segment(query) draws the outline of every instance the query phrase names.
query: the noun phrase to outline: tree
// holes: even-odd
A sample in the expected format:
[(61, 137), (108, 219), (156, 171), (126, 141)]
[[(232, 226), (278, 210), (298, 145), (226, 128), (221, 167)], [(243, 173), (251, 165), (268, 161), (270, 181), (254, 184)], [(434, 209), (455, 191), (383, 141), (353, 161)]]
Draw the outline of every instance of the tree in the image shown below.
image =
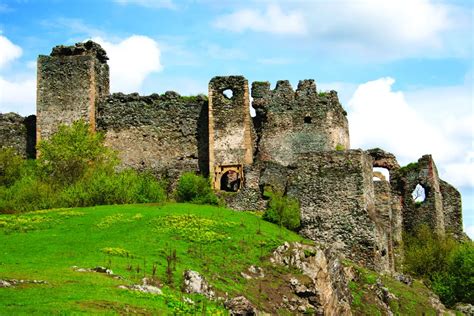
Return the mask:
[(46, 181), (55, 183), (61, 185), (68, 185), (74, 183), (83, 176), (89, 170), (96, 168), (103, 168), (113, 170), (118, 162), (116, 153), (104, 145), (104, 136), (100, 133), (95, 133), (91, 131), (89, 125), (82, 120), (73, 123), (71, 126), (61, 125), (58, 130), (50, 139), (42, 141), (38, 144), (38, 150), (39, 154), (38, 165), (41, 177)]

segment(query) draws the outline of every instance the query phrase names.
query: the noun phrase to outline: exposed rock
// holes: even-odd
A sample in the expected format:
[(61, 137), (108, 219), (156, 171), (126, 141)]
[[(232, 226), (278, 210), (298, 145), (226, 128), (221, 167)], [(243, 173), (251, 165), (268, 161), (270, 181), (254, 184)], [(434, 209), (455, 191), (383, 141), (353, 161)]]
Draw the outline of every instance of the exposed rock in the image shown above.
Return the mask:
[(99, 266), (92, 268), (80, 268), (76, 266), (72, 266), (72, 269), (77, 272), (91, 272), (102, 273), (110, 276), (116, 279), (123, 279), (121, 276), (117, 275), (114, 274), (112, 270), (105, 267)]
[(162, 293), (161, 289), (155, 286), (145, 284), (139, 285), (140, 284), (136, 284), (128, 286), (122, 285), (120, 285), (119, 288), (142, 292), (142, 293), (146, 293), (158, 295), (161, 295)]
[(11, 283), (5, 280), (0, 280), (0, 288), (11, 287), (12, 285)]
[(246, 279), (260, 278), (264, 278), (265, 276), (265, 275), (262, 268), (252, 265), (247, 269), (248, 273), (244, 272), (241, 272), (242, 277), (243, 277)]
[(4, 280), (0, 279), (0, 288), (13, 287), (17, 285), (24, 284), (48, 284), (48, 282), (43, 280), (30, 280), (16, 279), (12, 279)]
[(255, 308), (248, 299), (247, 299), (243, 296), (239, 296), (225, 302), (224, 304), (227, 309), (229, 310), (230, 314), (230, 315), (241, 316), (252, 316), (257, 314), (257, 312)]
[(214, 298), (215, 294), (210, 285), (206, 281), (203, 276), (201, 276), (198, 272), (190, 270), (186, 270), (184, 273), (184, 292), (190, 294), (195, 293), (204, 295), (209, 298)]
[(464, 303), (456, 303), (454, 307), (455, 310), (460, 312), (467, 316), (474, 316), (474, 307), (472, 304)]
[(270, 259), (271, 262), (291, 268), (296, 268), (311, 279), (311, 284), (301, 284), (298, 279), (294, 278), (290, 279), (290, 284), (298, 298), (291, 299), (288, 306), (290, 310), (300, 310), (301, 306), (311, 307), (317, 311), (329, 315), (351, 315), (351, 311), (350, 304), (352, 299), (348, 286), (349, 279), (352, 279), (351, 271), (342, 266), (338, 257), (332, 250), (328, 249), (324, 250), (316, 246), (305, 245), (300, 243), (285, 243), (276, 249)]
[(411, 286), (413, 282), (413, 278), (411, 276), (402, 274), (395, 274), (394, 278), (399, 281), (409, 286)]

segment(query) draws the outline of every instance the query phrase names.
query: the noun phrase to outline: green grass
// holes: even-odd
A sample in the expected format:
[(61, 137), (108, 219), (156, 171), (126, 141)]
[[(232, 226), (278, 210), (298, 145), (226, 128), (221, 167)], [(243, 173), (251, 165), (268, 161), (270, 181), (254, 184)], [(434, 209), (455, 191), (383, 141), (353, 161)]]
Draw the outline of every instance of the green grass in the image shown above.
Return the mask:
[[(302, 241), (301, 237), (294, 233), (262, 220), (258, 215), (246, 212), (236, 212), (223, 208), (203, 205), (181, 204), (165, 204), (161, 205), (139, 205), (105, 206), (32, 212), (20, 215), (0, 215), (0, 279), (46, 280), (48, 284), (25, 284), (12, 288), (0, 288), (0, 312), (5, 314), (116, 313), (169, 314), (186, 312), (212, 314), (225, 313), (220, 304), (211, 302), (197, 295), (186, 295), (196, 302), (195, 306), (183, 302), (181, 293), (182, 275), (185, 269), (195, 270), (203, 274), (219, 295), (228, 292), (230, 296), (246, 294), (252, 285), (239, 274), (251, 265), (264, 265), (268, 256), (275, 247), (286, 241)], [(139, 283), (143, 276), (151, 277), (154, 263), (157, 267), (155, 278), (163, 285), (164, 295), (156, 296), (119, 289), (118, 285)], [(109, 267), (124, 280), (118, 280), (99, 273), (76, 272), (70, 267), (92, 268), (99, 265)], [(176, 266), (171, 284), (166, 284), (166, 255), (176, 250)]]
[(420, 281), (415, 280), (411, 286), (402, 283), (389, 276), (380, 275), (374, 272), (355, 265), (346, 260), (344, 264), (353, 266), (356, 276), (355, 280), (350, 282), (349, 285), (353, 299), (351, 307), (354, 315), (382, 315), (382, 307), (375, 291), (374, 286), (379, 278), (383, 285), (394, 295), (398, 298), (390, 302), (390, 308), (394, 315), (436, 315), (436, 311), (429, 302), (430, 292)]

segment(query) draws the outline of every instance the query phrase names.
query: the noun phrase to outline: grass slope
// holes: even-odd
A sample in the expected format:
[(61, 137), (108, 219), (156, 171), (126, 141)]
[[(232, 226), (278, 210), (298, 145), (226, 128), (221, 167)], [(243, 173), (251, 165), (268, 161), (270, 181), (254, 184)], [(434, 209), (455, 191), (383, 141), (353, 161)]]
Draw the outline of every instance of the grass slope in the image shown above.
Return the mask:
[[(23, 284), (9, 288), (0, 288), (0, 315), (63, 314), (198, 314), (217, 315), (226, 313), (221, 303), (213, 302), (199, 295), (185, 295), (181, 292), (183, 270), (192, 269), (204, 275), (219, 296), (245, 295), (260, 309), (276, 314), (289, 315), (289, 311), (279, 310), (282, 295), (292, 297), (289, 280), (294, 277), (301, 279), (303, 275), (291, 269), (271, 266), (267, 258), (274, 248), (286, 241), (305, 241), (297, 234), (264, 221), (254, 213), (233, 211), (213, 206), (173, 203), (161, 205), (126, 205), (40, 211), (17, 215), (0, 215), (0, 279), (46, 280), (48, 284)], [(410, 287), (387, 276), (381, 276), (345, 261), (356, 269), (356, 278), (349, 284), (353, 297), (352, 307), (354, 315), (384, 315), (383, 307), (378, 305), (377, 293), (373, 287), (379, 277), (383, 283), (398, 299), (389, 304), (395, 315), (435, 315), (436, 311), (430, 305), (429, 292), (423, 284), (416, 282)], [(164, 295), (145, 294), (118, 288), (119, 285), (139, 284), (144, 276), (154, 279), (163, 289)], [(98, 266), (107, 266), (124, 279), (118, 280), (101, 273), (77, 272), (71, 267), (92, 268)], [(251, 265), (265, 267), (265, 278), (258, 280), (246, 280), (240, 275)], [(168, 257), (172, 257), (176, 252), (176, 261), (170, 261), (171, 274), (167, 273)], [(183, 301), (184, 296), (192, 299), (196, 304), (188, 304)]]
[[(185, 204), (166, 204), (162, 205), (128, 205), (40, 211), (19, 215), (0, 215), (0, 279), (46, 280), (48, 284), (25, 284), (12, 288), (0, 288), (0, 314), (103, 313), (117, 313), (164, 314), (201, 312), (204, 308), (207, 314), (225, 313), (221, 306), (196, 295), (186, 295), (196, 302), (194, 306), (183, 302), (181, 292), (182, 276), (185, 269), (196, 270), (206, 277), (220, 295), (228, 292), (232, 296), (247, 293), (251, 285), (239, 274), (251, 265), (260, 265), (262, 261), (273, 249), (284, 241), (302, 240), (298, 235), (262, 220), (253, 213), (236, 212), (223, 208)], [(138, 284), (143, 276), (152, 277), (154, 264), (156, 266), (155, 278), (164, 288), (164, 295), (160, 296), (139, 293), (117, 288), (122, 284)], [(73, 271), (72, 266), (91, 268), (98, 266), (109, 266), (114, 273), (122, 276), (125, 280), (117, 280), (103, 274)], [(171, 283), (166, 272), (167, 262), (166, 258), (176, 250), (176, 260)]]

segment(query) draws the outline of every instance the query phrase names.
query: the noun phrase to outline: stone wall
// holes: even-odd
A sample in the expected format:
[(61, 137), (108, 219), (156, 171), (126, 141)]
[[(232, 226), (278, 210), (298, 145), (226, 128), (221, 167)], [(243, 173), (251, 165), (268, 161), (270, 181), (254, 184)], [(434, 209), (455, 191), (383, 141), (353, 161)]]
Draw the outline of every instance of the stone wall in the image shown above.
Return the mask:
[(123, 166), (141, 170), (150, 170), (160, 175), (175, 178), (184, 171), (202, 172), (205, 176), (208, 172), (207, 101), (206, 96), (188, 97), (182, 97), (174, 92), (167, 92), (162, 95), (155, 94), (148, 96), (140, 96), (136, 94), (127, 95), (119, 93), (114, 94), (102, 100), (98, 106), (97, 128), (106, 134), (106, 144), (118, 151)]
[[(440, 234), (444, 234), (445, 228), (443, 204), (443, 200), (440, 188), (440, 181), (435, 163), (430, 155), (425, 155), (419, 159), (417, 163), (413, 163), (392, 173), (391, 184), (395, 191), (402, 198), (403, 216), (403, 226), (405, 231), (410, 232), (421, 224), (426, 224)], [(418, 184), (423, 187), (425, 194), (425, 200), (422, 202), (416, 202), (413, 198), (412, 193)]]
[(6, 113), (4, 114), (0, 113), (0, 148), (8, 147), (12, 148), (21, 155), (26, 158), (35, 158), (36, 154), (36, 117), (33, 115), (27, 117), (23, 117), (15, 113)]
[(461, 195), (459, 191), (447, 182), (440, 180), (439, 184), (440, 186), (440, 190), (442, 195), (443, 203), (444, 219), (445, 229), (447, 233), (452, 233), (455, 238), (460, 239), (464, 238), (463, 230), (462, 213), (462, 208)]
[(50, 56), (39, 56), (37, 70), (37, 139), (47, 138), (56, 131), (59, 124), (69, 124), (76, 120), (83, 119), (90, 124), (94, 131), (96, 123), (96, 103), (102, 98), (109, 94), (109, 69), (106, 62), (107, 58), (105, 51), (96, 43), (89, 41), (85, 43), (79, 43), (74, 46), (58, 46), (54, 48)]
[[(209, 84), (209, 109), (208, 113), (209, 123), (209, 168), (212, 181), (215, 189), (220, 189), (220, 180), (228, 168), (234, 168), (233, 171), (239, 174), (239, 177), (243, 178), (243, 167), (252, 164), (253, 160), (253, 146), (249, 105), (248, 82), (243, 76), (228, 76), (226, 77), (216, 77), (212, 78)], [(226, 95), (226, 91), (230, 94)]]
[(338, 249), (347, 257), (362, 265), (379, 269), (380, 256), (382, 249), (378, 249), (381, 242), (377, 241), (375, 221), (376, 220), (374, 191), (372, 177), (372, 159), (361, 150), (351, 150), (349, 151), (339, 151), (323, 152), (301, 155), (296, 163), (289, 167), (289, 175), (287, 189), (287, 194), (297, 198), (300, 203), (302, 228), (300, 232), (303, 236), (319, 242), (325, 242)]
[(252, 87), (253, 106), (257, 112), (254, 119), (257, 135), (257, 158), (262, 161), (272, 161), (286, 166), (294, 162), (299, 154), (350, 148), (348, 125), (346, 114), (339, 102), (336, 91), (321, 94), (317, 93), (314, 80), (301, 80), (295, 93), (288, 81), (278, 81), (274, 90), (270, 90), (270, 82), (253, 82)]

